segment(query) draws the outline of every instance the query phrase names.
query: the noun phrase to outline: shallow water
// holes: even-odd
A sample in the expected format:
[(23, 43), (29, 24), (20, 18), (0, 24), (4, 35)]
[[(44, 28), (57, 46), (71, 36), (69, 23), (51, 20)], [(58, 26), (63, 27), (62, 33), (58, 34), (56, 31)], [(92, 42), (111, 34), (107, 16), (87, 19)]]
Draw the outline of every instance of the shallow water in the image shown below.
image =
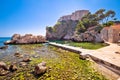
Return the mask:
[(4, 42), (11, 39), (11, 37), (0, 37), (0, 46), (4, 46)]
[[(8, 66), (15, 61), (18, 68), (18, 70), (12, 73), (13, 72), (11, 72), (5, 76), (0, 76), (0, 80), (4, 79), (5, 80), (106, 80), (106, 78), (94, 70), (91, 66), (91, 62), (90, 62), (86, 60), (81, 60), (79, 59), (79, 55), (75, 53), (71, 52), (58, 48), (51, 46), (50, 46), (47, 44), (34, 44), (29, 45), (11, 45), (5, 50), (0, 50), (0, 61), (2, 61), (6, 62)], [(38, 76), (34, 75), (34, 69), (35, 65), (43, 61), (47, 62), (47, 66), (48, 68), (46, 73)], [(33, 60), (31, 62), (27, 63), (27, 66), (20, 66), (19, 62), (20, 63), (24, 57), (29, 57)], [(19, 58), (14, 56), (14, 52), (15, 53), (17, 52), (23, 55), (23, 58)]]

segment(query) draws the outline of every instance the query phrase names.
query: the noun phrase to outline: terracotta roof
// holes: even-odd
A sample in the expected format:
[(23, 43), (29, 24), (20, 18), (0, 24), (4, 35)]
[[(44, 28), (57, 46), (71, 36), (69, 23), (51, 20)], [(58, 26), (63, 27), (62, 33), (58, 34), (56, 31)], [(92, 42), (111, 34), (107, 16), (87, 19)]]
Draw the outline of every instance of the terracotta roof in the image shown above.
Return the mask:
[(120, 29), (120, 24), (116, 24), (114, 25), (110, 26), (114, 29)]

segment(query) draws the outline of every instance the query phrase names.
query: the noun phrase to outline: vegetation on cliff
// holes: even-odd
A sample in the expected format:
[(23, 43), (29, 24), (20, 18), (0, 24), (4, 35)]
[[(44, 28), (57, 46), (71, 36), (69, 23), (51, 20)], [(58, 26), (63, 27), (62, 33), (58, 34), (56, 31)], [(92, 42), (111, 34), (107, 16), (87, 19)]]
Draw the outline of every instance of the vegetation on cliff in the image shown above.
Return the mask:
[(100, 9), (93, 14), (90, 13), (90, 12), (82, 18), (79, 22), (76, 27), (76, 32), (77, 30), (78, 34), (85, 32), (88, 28), (93, 26), (97, 26), (97, 29), (96, 29), (99, 33), (100, 31), (102, 28), (102, 27), (107, 26), (109, 26), (113, 24), (117, 19), (115, 18), (115, 14), (116, 14), (113, 10), (109, 10), (107, 11), (104, 9)]
[(101, 32), (99, 31), (103, 28), (101, 27), (108, 26), (109, 26), (113, 24), (116, 20), (117, 19), (113, 17), (115, 17), (115, 12), (111, 10), (106, 11), (105, 9), (100, 9), (93, 14), (90, 13), (90, 12), (82, 18), (79, 22), (76, 27), (76, 32), (77, 30), (78, 34), (85, 32), (88, 28), (94, 26), (98, 26), (96, 30), (99, 32)]
[[(71, 40), (75, 42), (104, 42), (104, 39), (101, 37), (103, 36), (101, 31), (104, 27), (113, 25), (115, 23), (119, 23), (119, 20), (118, 22), (116, 17), (115, 19), (115, 15), (116, 13), (112, 10), (108, 10), (108, 11), (104, 9), (100, 9), (94, 13), (89, 12), (89, 11), (86, 13), (82, 12), (83, 11), (84, 10), (80, 10), (82, 13), (81, 15), (78, 11), (74, 12), (74, 14), (75, 15), (75, 14), (78, 16), (76, 16), (73, 17), (76, 19), (78, 20), (75, 20), (70, 18), (72, 17), (68, 16), (64, 17), (59, 21), (59, 19), (56, 25), (55, 23), (55, 26), (51, 27), (47, 27), (46, 30), (46, 39), (49, 40)], [(78, 19), (77, 19), (77, 17), (82, 17)], [(79, 14), (80, 15), (77, 15), (78, 14), (79, 13)]]

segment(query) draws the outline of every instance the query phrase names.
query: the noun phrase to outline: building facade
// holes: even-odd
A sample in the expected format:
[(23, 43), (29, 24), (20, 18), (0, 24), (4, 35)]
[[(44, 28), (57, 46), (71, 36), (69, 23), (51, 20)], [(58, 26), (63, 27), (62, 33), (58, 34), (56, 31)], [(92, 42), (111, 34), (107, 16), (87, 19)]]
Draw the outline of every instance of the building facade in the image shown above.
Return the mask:
[(111, 42), (112, 43), (116, 43), (120, 41), (120, 24), (115, 24), (109, 27), (104, 27), (101, 31), (101, 38), (105, 41)]

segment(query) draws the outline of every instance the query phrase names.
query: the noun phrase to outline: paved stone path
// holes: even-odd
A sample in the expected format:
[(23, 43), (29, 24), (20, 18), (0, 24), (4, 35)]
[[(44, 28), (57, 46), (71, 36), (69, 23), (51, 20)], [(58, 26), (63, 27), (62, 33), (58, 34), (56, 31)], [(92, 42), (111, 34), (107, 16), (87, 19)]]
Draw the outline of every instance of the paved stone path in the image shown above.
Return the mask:
[(116, 53), (116, 52), (120, 52), (120, 46), (119, 46), (116, 44), (106, 42), (111, 45), (95, 50), (92, 50), (84, 49), (77, 47), (68, 46), (68, 45), (59, 44), (51, 42), (49, 44), (56, 46), (61, 47), (68, 49), (74, 50), (82, 53), (79, 54), (83, 55), (87, 55), (86, 54), (98, 59), (104, 61), (102, 62), (107, 62), (107, 65), (110, 66), (111, 66), (115, 69), (119, 70), (120, 73), (120, 53)]

